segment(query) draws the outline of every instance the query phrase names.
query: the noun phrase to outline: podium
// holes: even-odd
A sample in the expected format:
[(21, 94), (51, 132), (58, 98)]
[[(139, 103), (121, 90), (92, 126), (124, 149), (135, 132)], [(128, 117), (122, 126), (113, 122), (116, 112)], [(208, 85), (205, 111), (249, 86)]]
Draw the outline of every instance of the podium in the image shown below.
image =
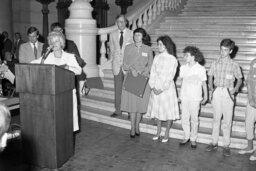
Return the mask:
[(23, 152), (25, 161), (33, 165), (50, 168), (58, 168), (63, 164), (74, 154), (73, 143), (73, 102), (72, 91), (75, 85), (74, 77), (74, 73), (65, 69), (54, 65), (26, 64), (18, 64), (15, 66), (16, 82), (16, 91), (19, 92), (20, 104), (20, 109), (21, 131)]

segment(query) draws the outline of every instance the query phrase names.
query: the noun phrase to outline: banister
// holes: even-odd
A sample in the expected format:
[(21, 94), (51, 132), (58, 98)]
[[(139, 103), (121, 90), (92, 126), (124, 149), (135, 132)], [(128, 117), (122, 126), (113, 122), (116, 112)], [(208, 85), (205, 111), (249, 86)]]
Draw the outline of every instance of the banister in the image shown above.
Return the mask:
[[(132, 21), (137, 15), (138, 17), (138, 14), (144, 13), (144, 12), (152, 3), (153, 2), (158, 0), (143, 0), (147, 2), (145, 3), (147, 4), (141, 3), (135, 8), (134, 8), (126, 14), (126, 16), (131, 26), (132, 23)], [(114, 25), (104, 28), (100, 28), (98, 29), (98, 33), (99, 35), (109, 33), (117, 29), (117, 27), (114, 23)], [(139, 9), (139, 10), (136, 9), (140, 8)]]
[[(171, 10), (176, 10), (179, 5), (183, 3), (181, 2), (187, 0), (143, 0), (145, 1), (140, 0), (140, 2), (138, 5), (128, 12), (126, 16), (129, 22), (129, 27), (133, 30), (137, 28), (138, 27), (142, 27), (146, 28), (147, 24), (151, 24), (152, 20), (156, 19), (156, 16), (161, 14), (162, 12), (163, 11), (168, 9)], [(101, 46), (100, 51), (101, 55), (100, 58), (100, 66), (99, 64), (101, 76), (103, 74), (102, 69), (109, 68), (109, 69), (112, 67), (111, 64), (112, 59), (108, 58), (107, 60), (106, 55), (107, 50), (106, 49), (105, 44), (107, 40), (106, 39), (110, 33), (118, 29), (116, 25), (114, 25), (109, 27), (103, 28), (99, 28), (97, 33), (101, 36), (104, 36), (104, 38), (100, 38), (101, 42)]]

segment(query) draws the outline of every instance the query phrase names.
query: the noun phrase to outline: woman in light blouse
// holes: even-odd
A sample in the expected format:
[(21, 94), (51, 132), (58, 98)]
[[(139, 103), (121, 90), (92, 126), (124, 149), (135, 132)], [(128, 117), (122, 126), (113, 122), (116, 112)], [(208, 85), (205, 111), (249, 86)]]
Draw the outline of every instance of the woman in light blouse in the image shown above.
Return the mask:
[(156, 55), (153, 62), (150, 74), (149, 83), (151, 90), (151, 94), (149, 102), (147, 114), (152, 118), (157, 119), (157, 131), (156, 136), (153, 137), (153, 140), (159, 140), (160, 138), (162, 121), (166, 121), (167, 123), (165, 134), (161, 142), (168, 142), (169, 135), (169, 131), (173, 120), (179, 119), (179, 113), (177, 95), (174, 80), (178, 64), (177, 60), (174, 55), (174, 49), (175, 45), (169, 36), (162, 36), (157, 39), (159, 53), (161, 54)]

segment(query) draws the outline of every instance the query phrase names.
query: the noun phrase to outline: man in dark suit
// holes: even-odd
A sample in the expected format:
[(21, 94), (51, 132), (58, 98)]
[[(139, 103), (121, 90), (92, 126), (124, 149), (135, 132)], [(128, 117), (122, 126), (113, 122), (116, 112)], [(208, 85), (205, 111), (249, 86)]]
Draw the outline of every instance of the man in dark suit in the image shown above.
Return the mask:
[(3, 36), (2, 49), (1, 54), (2, 60), (4, 60), (5, 52), (12, 52), (13, 50), (13, 42), (8, 38), (8, 34), (5, 30), (2, 34)]
[(14, 57), (18, 62), (19, 60), (19, 49), (21, 44), (25, 43), (24, 39), (23, 41), (21, 35), (19, 32), (16, 32), (15, 35), (14, 50), (13, 48), (14, 52), (13, 50), (14, 56)]

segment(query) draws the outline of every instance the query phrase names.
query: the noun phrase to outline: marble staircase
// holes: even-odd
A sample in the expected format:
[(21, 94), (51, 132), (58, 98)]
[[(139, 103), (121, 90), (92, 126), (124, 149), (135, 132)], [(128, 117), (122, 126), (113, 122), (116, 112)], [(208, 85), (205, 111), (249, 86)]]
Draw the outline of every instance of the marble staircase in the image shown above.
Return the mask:
[[(177, 52), (177, 57), (180, 63), (184, 64), (182, 50), (188, 45), (197, 46), (203, 52), (205, 59), (205, 66), (208, 70), (210, 65), (219, 55), (219, 43), (224, 38), (230, 38), (235, 41), (237, 48), (237, 52), (234, 58), (239, 63), (246, 79), (250, 61), (256, 57), (256, 21), (255, 17), (256, 13), (254, 9), (256, 5), (256, 1), (252, 0), (224, 0), (188, 0), (181, 13), (176, 16), (165, 16), (164, 18), (155, 29), (154, 33), (151, 36), (153, 50), (157, 51), (156, 44), (156, 39), (161, 35), (166, 34), (170, 36), (176, 44)], [(104, 77), (102, 78), (105, 88), (102, 90), (92, 89), (87, 97), (82, 97), (82, 117), (88, 119), (128, 129), (130, 129), (130, 123), (127, 119), (127, 113), (124, 113), (122, 117), (112, 118), (110, 116), (114, 110), (114, 90), (113, 75), (111, 70), (104, 70)], [(236, 104), (234, 114), (231, 138), (231, 147), (236, 148), (242, 148), (246, 146), (245, 120), (245, 107), (247, 103), (247, 88), (243, 86), (237, 96)], [(212, 106), (209, 102), (201, 108), (199, 118), (200, 122), (199, 127), (199, 133), (198, 142), (203, 143), (208, 143), (211, 141), (212, 121)], [(141, 132), (156, 134), (156, 123), (145, 115), (141, 124)], [(176, 120), (173, 125), (170, 132), (170, 138), (183, 139), (183, 132), (181, 126), (181, 120)], [(176, 81), (178, 92), (180, 88), (180, 79)], [(219, 141), (219, 145), (222, 146), (222, 132)], [(129, 130), (126, 135), (129, 136)]]

